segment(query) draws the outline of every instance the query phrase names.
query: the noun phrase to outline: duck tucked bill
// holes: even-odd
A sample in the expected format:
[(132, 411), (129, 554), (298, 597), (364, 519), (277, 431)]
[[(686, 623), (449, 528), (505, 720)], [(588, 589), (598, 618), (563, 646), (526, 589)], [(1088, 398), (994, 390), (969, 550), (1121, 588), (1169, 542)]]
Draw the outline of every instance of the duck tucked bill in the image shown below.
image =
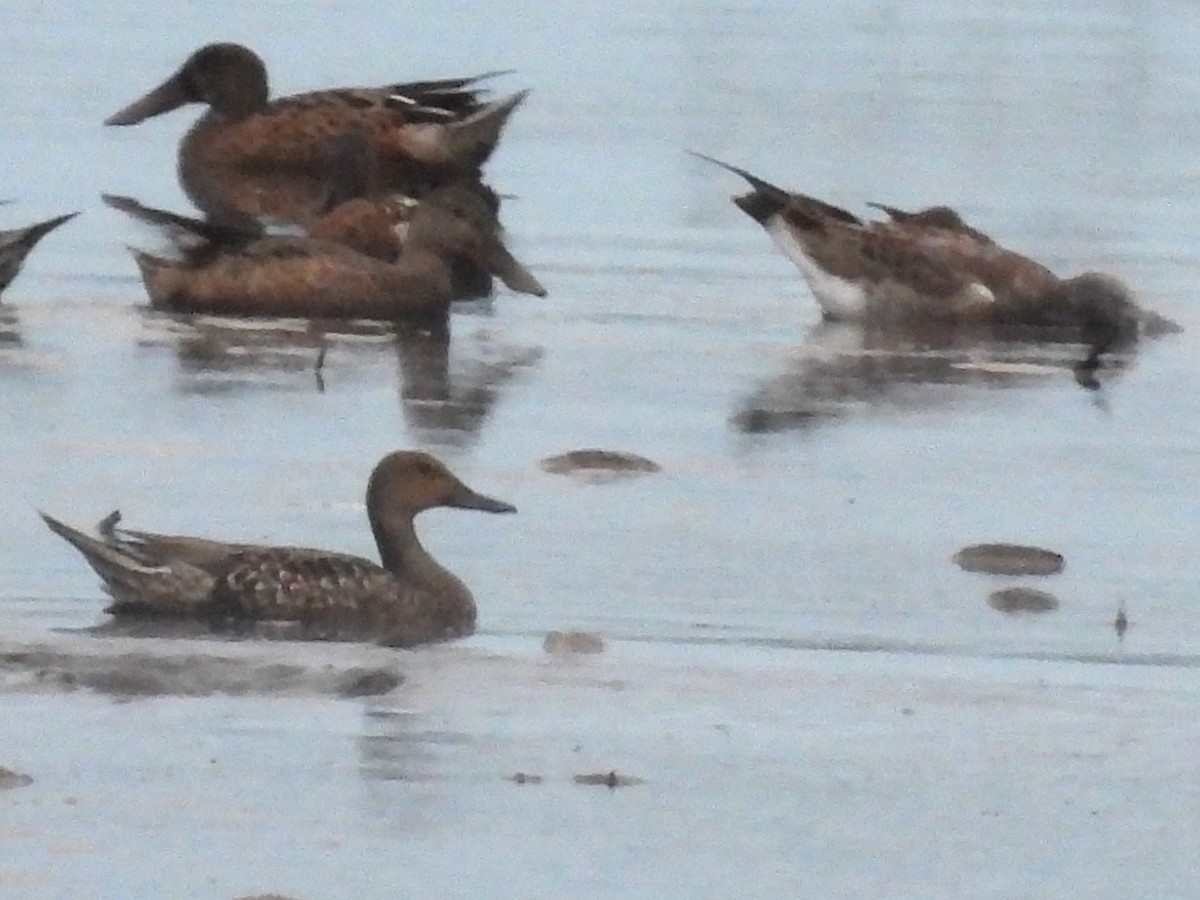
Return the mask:
[(776, 244), (799, 268), (826, 318), (881, 322), (931, 321), (1030, 326), (1062, 326), (1076, 328), (1097, 355), (1115, 344), (1136, 337), (1143, 322), (1167, 323), (1137, 306), (1128, 288), (1113, 276), (1092, 272), (1063, 280), (1041, 264), (995, 243), (990, 237), (967, 225), (953, 209), (938, 206), (912, 213), (873, 203), (891, 216), (888, 222), (865, 222), (848, 211), (803, 194), (790, 193), (746, 171), (700, 154), (693, 154), (744, 178), (753, 190), (734, 198), (735, 204), (768, 232)]

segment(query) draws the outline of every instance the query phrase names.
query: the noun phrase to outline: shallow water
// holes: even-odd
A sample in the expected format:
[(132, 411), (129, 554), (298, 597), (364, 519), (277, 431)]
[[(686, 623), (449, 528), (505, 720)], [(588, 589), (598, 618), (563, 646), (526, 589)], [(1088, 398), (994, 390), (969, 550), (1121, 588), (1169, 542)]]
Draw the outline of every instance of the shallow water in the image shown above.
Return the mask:
[[(82, 18), (33, 2), (9, 9), (4, 196), (3, 227), (78, 208), (85, 214), (45, 240), (7, 293), (0, 328), (0, 500), (0, 650), (55, 649), (48, 679), (18, 665), (7, 675), (1, 763), (38, 779), (5, 797), (0, 827), (16, 851), (0, 865), (0, 886), (23, 896), (227, 896), (271, 889), (304, 897), (426, 893), (545, 895), (935, 895), (1172, 894), (1190, 882), (1191, 852), (1168, 837), (1149, 849), (1137, 831), (1167, 817), (1186, 835), (1197, 805), (1174, 788), (1194, 743), (1200, 613), (1193, 602), (1200, 409), (1193, 290), (1200, 133), (1194, 117), (1196, 23), (1172, 4), (890, 4), (645, 4), (636, 12), (569, 3), (507, 11), (485, 4), (216, 4), (147, 10), (119, 3)], [(239, 39), (264, 53), (277, 91), (514, 67), (496, 89), (534, 88), (489, 167), (514, 250), (551, 290), (546, 300), (504, 293), (455, 313), (450, 344), (368, 328), (322, 337), (298, 321), (266, 326), (151, 316), (125, 245), (155, 240), (98, 201), (102, 189), (183, 210), (173, 152), (191, 111), (118, 131), (97, 124), (176, 66), (200, 42)], [(430, 512), (421, 522), (428, 545), (476, 591), (481, 633), (452, 646), (396, 655), (361, 647), (115, 641), (74, 633), (104, 620), (94, 575), (37, 520), (36, 508), (87, 524), (118, 506), (134, 527), (371, 551), (360, 495), (374, 460), (397, 445), (429, 448), (478, 489), (518, 504), (516, 518)], [(1078, 347), (892, 340), (819, 324), (815, 301), (766, 236), (728, 201), (737, 179), (682, 153), (695, 148), (842, 205), (951, 203), (975, 225), (1065, 273), (1097, 268), (1126, 278), (1147, 306), (1185, 325), (1104, 371), (1099, 395), (1080, 390), (1068, 371)], [(187, 658), (204, 693), (229, 691), (223, 654), (263, 654), (235, 694), (114, 701), (102, 689), (62, 693), (58, 674), (109, 652)], [(1063, 553), (1065, 572), (1043, 580), (966, 574), (950, 562), (961, 546), (990, 541), (1029, 543)], [(589, 446), (638, 453), (662, 465), (662, 473), (592, 485), (541, 470), (542, 458)], [(383, 699), (345, 700), (320, 674), (363, 665), (397, 667), (407, 681)], [(603, 634), (609, 651), (583, 662), (544, 657), (542, 635), (576, 627)], [(1017, 583), (1051, 592), (1060, 604), (1048, 613), (1007, 615), (988, 605), (990, 593)], [(573, 774), (617, 769), (647, 783), (617, 791), (571, 784)], [(1133, 624), (1122, 643), (1111, 625), (1122, 601)], [(545, 774), (542, 786), (504, 781), (517, 770)], [(322, 339), (329, 345), (321, 386), (312, 369)], [(313, 673), (278, 684), (273, 664)], [(1048, 844), (1076, 835), (1051, 861)]]

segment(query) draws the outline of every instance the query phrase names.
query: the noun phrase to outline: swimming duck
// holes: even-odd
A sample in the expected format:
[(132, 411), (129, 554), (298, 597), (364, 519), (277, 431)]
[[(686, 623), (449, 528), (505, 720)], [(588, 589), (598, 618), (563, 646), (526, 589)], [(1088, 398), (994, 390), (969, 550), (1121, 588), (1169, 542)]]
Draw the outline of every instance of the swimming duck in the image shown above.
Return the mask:
[(180, 180), (192, 200), (204, 211), (217, 214), (232, 206), (252, 215), (274, 214), (276, 210), (256, 208), (264, 199), (282, 204), (287, 221), (296, 221), (319, 199), (321, 182), (331, 164), (327, 138), (356, 128), (366, 134), (379, 162), (379, 188), (415, 195), (477, 171), (494, 150), (509, 116), (527, 95), (526, 90), (484, 105), (476, 85), (497, 72), (474, 77), (395, 84), (376, 88), (329, 89), (270, 99), (265, 65), (256, 53), (237, 43), (213, 43), (197, 49), (169, 79), (106, 120), (106, 125), (129, 126), (189, 103), (205, 103), (209, 108), (181, 140), (178, 159)]
[[(134, 254), (154, 308), (174, 312), (256, 316), (280, 316), (444, 322), (455, 294), (454, 261), (464, 258), (496, 275), (513, 290), (545, 297), (543, 285), (504, 247), (493, 210), (477, 192), (452, 186), (431, 193), (414, 208), (407, 223), (402, 248), (395, 263), (366, 253), (362, 242), (350, 247), (326, 238), (271, 235), (150, 209), (125, 198), (105, 198), (113, 205), (144, 220), (173, 230), (180, 260), (169, 260), (138, 251)], [(378, 230), (383, 219), (377, 219), (372, 234), (384, 246), (388, 238)]]
[(431, 557), (417, 538), (412, 519), (422, 511), (440, 506), (500, 513), (516, 512), (511, 504), (472, 491), (435, 458), (423, 452), (399, 451), (386, 455), (375, 467), (367, 485), (366, 508), (382, 564), (348, 554), (317, 549), (229, 543), (194, 537), (118, 529), (119, 512), (102, 521), (98, 537), (92, 537), (42, 512), (46, 524), (83, 554), (114, 601), (106, 611), (119, 618), (184, 618), (205, 620), (219, 627), (266, 623), (292, 623), (299, 638), (333, 640), (374, 640), (390, 646), (409, 646), (468, 635), (474, 631), (477, 607), (467, 585)]
[(1102, 352), (1119, 341), (1136, 336), (1143, 311), (1136, 306), (1127, 287), (1113, 276), (1092, 272), (1063, 280), (1043, 265), (1003, 247), (965, 224), (953, 210), (938, 206), (914, 214), (884, 207), (894, 221), (869, 223), (843, 209), (805, 195), (788, 192), (739, 168), (700, 154), (694, 154), (744, 178), (753, 189), (733, 202), (762, 226), (801, 271), (827, 319), (885, 321), (937, 320), (966, 323), (1074, 327), (1083, 331), (1085, 341)]
[(20, 271), (26, 257), (36, 244), (48, 233), (76, 216), (77, 212), (53, 218), (27, 227), (8, 230), (0, 230), (0, 291), (4, 290), (14, 279)]

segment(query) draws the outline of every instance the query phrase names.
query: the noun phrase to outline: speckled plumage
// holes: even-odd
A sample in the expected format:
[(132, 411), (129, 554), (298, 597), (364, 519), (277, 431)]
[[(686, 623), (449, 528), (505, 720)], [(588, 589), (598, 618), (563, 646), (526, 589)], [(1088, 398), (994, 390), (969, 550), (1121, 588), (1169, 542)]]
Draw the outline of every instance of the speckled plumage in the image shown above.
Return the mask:
[(311, 639), (372, 640), (400, 647), (467, 635), (475, 628), (476, 608), (470, 590), (423, 549), (413, 529), (413, 517), (426, 508), (445, 506), (493, 512), (514, 512), (513, 506), (471, 491), (435, 458), (421, 452), (399, 451), (383, 458), (372, 473), (367, 492), (367, 512), (381, 557), (381, 564), (350, 554), (307, 548), (239, 544), (117, 528), (118, 513), (101, 522), (98, 537), (89, 536), (43, 513), (47, 526), (74, 545), (100, 575), (113, 602), (107, 611), (120, 618), (179, 617), (206, 620), (219, 627), (251, 622), (286, 622), (298, 627), (289, 635)]

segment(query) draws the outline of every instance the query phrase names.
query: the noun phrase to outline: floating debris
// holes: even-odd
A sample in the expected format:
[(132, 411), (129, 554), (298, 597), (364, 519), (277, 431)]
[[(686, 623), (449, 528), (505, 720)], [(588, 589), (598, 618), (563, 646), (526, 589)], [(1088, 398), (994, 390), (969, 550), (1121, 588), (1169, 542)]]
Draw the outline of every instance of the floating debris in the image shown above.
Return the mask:
[(527, 784), (542, 784), (545, 778), (541, 775), (522, 772), (518, 772), (506, 778), (516, 784), (522, 785)]
[(403, 683), (403, 677), (397, 673), (386, 669), (355, 669), (346, 673), (344, 681), (339, 692), (341, 696), (349, 698), (383, 695), (390, 692)]
[(577, 774), (573, 777), (574, 784), (604, 786), (612, 789), (623, 787), (644, 784), (646, 780), (633, 776), (619, 774), (614, 770), (609, 772)]
[(1129, 627), (1129, 622), (1123, 601), (1121, 601), (1115, 618), (1113, 622), (1113, 627), (1118, 637), (1119, 641), (1122, 641)]
[(966, 571), (1009, 576), (1036, 576), (1056, 574), (1062, 571), (1065, 565), (1064, 557), (1056, 552), (1036, 547), (1003, 543), (987, 543), (964, 547), (953, 556), (953, 562)]
[(14, 789), (31, 785), (34, 781), (33, 777), (25, 774), (19, 773), (0, 766), (0, 790), (7, 790)]
[(317, 390), (322, 393), (325, 391), (325, 382), (323, 373), (328, 347), (326, 341), (322, 337), (314, 366), (314, 373)]
[(660, 472), (662, 467), (648, 458), (627, 452), (596, 449), (581, 449), (546, 458), (539, 465), (547, 473), (578, 476), (592, 483), (598, 483)]
[(600, 636), (590, 632), (578, 631), (549, 631), (546, 636), (543, 643), (543, 649), (549, 654), (594, 654), (603, 652), (605, 645), (603, 640)]
[(1027, 612), (1038, 613), (1053, 611), (1059, 607), (1059, 600), (1053, 595), (1044, 591), (1023, 587), (1012, 587), (993, 592), (988, 598), (988, 605), (1001, 612), (1012, 614)]

